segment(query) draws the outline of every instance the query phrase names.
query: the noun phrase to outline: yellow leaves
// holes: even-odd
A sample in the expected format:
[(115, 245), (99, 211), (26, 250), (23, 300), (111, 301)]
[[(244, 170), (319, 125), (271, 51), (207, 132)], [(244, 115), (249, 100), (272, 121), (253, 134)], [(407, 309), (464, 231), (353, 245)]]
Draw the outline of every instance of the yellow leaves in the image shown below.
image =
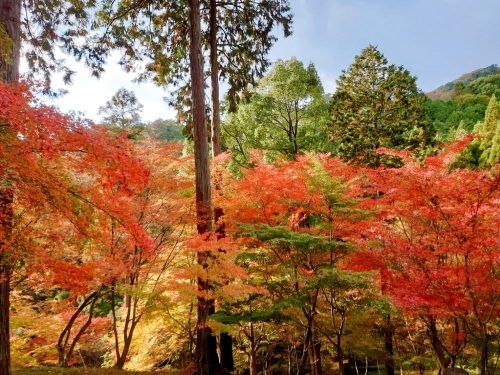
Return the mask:
[(6, 32), (2, 23), (0, 23), (0, 61), (5, 61), (8, 65), (12, 64), (12, 58), (11, 60), (12, 52), (12, 51), (14, 44), (12, 40), (9, 36), (7, 32)]

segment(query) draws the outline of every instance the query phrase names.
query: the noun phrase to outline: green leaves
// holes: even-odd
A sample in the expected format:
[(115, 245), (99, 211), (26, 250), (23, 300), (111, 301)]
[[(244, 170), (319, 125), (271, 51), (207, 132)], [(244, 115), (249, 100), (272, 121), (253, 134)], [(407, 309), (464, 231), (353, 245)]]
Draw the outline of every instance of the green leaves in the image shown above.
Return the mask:
[(480, 144), (480, 149), (483, 151), (479, 160), (479, 166), (482, 167), (491, 166), (500, 160), (500, 108), (497, 102), (495, 95), (493, 95), (486, 110), (484, 123), (481, 127), (480, 134), (482, 136)]
[(98, 112), (103, 118), (103, 123), (109, 125), (115, 125), (122, 129), (130, 126), (139, 125), (140, 123), (140, 116), (139, 112), (141, 111), (143, 106), (137, 99), (133, 91), (129, 91), (122, 87), (117, 91), (109, 101), (107, 101), (105, 105), (100, 107)]
[(237, 162), (244, 165), (248, 165), (248, 149), (254, 149), (265, 150), (267, 160), (272, 160), (284, 156), (290, 158), (309, 150), (322, 151), (326, 150), (324, 139), (327, 109), (322, 86), (313, 63), (306, 68), (296, 58), (286, 61), (278, 60), (269, 73), (261, 79), (253, 89), (249, 90), (249, 101), (239, 106), (236, 112), (228, 115), (222, 127), (224, 141), (227, 147), (231, 149)]
[(387, 59), (378, 51), (376, 47), (370, 45), (362, 51), (348, 69), (342, 73), (337, 82), (337, 91), (332, 97), (330, 110), (331, 118), (328, 124), (328, 129), (338, 155), (347, 160), (360, 162), (374, 166), (382, 164), (381, 156), (374, 151), (381, 147), (420, 150), (431, 143), (432, 130), (429, 124), (424, 119), (423, 105), (425, 97), (416, 86), (416, 79), (406, 70), (402, 66), (388, 65)]

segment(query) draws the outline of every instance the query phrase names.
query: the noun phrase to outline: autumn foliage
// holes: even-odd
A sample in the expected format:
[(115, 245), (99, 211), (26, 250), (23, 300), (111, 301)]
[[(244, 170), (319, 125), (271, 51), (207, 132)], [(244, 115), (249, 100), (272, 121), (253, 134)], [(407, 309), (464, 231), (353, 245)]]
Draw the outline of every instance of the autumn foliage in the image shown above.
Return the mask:
[[(166, 357), (176, 367), (188, 366), (195, 350), (197, 327), (194, 308), (197, 298), (214, 301), (217, 313), (207, 321), (214, 333), (227, 332), (233, 336), (237, 361), (249, 367), (251, 375), (286, 366), (298, 374), (321, 374), (327, 363), (345, 372), (344, 361), (361, 353), (370, 353), (371, 358), (384, 360), (383, 332), (391, 321), (391, 340), (411, 335), (413, 342), (399, 342), (394, 357), (425, 369), (423, 357), (433, 355), (441, 369), (456, 365), (467, 355), (477, 352), (482, 373), (488, 372), (491, 348), (498, 343), (497, 322), (500, 317), (499, 271), (500, 237), (498, 205), (500, 201), (500, 176), (495, 168), (485, 171), (449, 168), (458, 153), (471, 139), (448, 145), (448, 150), (419, 162), (408, 152), (380, 150), (405, 162), (400, 168), (366, 168), (323, 154), (300, 155), (294, 160), (277, 160), (268, 165), (258, 153), (252, 154), (251, 168), (245, 169), (234, 179), (226, 167), (232, 156), (219, 155), (212, 166), (219, 190), (214, 193), (214, 206), (223, 208), (224, 239), (213, 233), (197, 234), (192, 156), (183, 156), (179, 145), (166, 145), (150, 140), (135, 144), (125, 134), (109, 135), (104, 129), (37, 103), (25, 87), (0, 85), (0, 148), (4, 188), (13, 193), (13, 217), (4, 214), (3, 220), (12, 219), (12, 234), (2, 238), (1, 259), (14, 267), (23, 292), (16, 290), (16, 305), (37, 293), (63, 293), (66, 297), (43, 306), (58, 319), (53, 324), (59, 331), (59, 364), (77, 363), (72, 351), (98, 341), (119, 369), (129, 363), (160, 362)], [(25, 354), (39, 346), (54, 347), (57, 340), (46, 335), (17, 348)], [(163, 340), (149, 340), (155, 331), (162, 331)], [(210, 288), (199, 289), (196, 281), (201, 280)], [(203, 264), (196, 262), (200, 253), (206, 258)]]

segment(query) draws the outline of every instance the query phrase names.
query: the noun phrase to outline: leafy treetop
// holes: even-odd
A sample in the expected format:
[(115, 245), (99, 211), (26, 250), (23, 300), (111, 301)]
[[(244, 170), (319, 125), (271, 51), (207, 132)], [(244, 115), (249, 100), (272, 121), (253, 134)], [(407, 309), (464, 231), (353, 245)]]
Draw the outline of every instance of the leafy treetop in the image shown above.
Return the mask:
[(389, 65), (387, 60), (378, 50), (375, 46), (370, 45), (358, 54), (348, 69), (343, 71), (337, 82), (337, 90), (332, 98), (330, 110), (331, 118), (328, 124), (330, 136), (338, 155), (346, 160), (360, 162), (373, 166), (377, 166), (384, 162), (380, 153), (374, 152), (381, 147), (421, 150), (432, 143), (433, 132), (430, 125), (426, 122), (423, 109), (425, 98), (424, 94), (417, 89), (415, 77), (411, 76), (409, 72), (401, 66)]

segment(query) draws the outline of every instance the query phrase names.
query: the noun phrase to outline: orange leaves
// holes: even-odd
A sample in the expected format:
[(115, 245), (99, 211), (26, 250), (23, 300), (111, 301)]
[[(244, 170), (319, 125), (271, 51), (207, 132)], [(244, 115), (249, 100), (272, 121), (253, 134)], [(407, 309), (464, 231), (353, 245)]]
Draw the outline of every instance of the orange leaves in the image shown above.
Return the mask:
[(12, 187), (14, 195), (14, 227), (10, 250), (14, 258), (24, 258), (51, 270), (48, 274), (54, 283), (67, 286), (83, 292), (94, 287), (94, 280), (108, 281), (103, 268), (98, 266), (99, 262), (112, 259), (117, 269), (121, 269), (116, 257), (117, 246), (122, 247), (124, 266), (128, 267), (135, 248), (139, 247), (147, 251), (153, 247), (151, 239), (136, 215), (140, 204), (138, 199), (150, 180), (150, 173), (136, 156), (133, 144), (124, 136), (112, 138), (104, 130), (87, 122), (58, 113), (55, 109), (37, 104), (25, 86), (9, 86), (0, 82), (0, 163), (3, 183)]
[(298, 201), (307, 195), (307, 190), (303, 179), (293, 168), (289, 162), (285, 164), (277, 167), (270, 165), (262, 164), (246, 172), (242, 180), (235, 182), (236, 195), (229, 202), (239, 207), (232, 212), (231, 219), (238, 222), (249, 223), (265, 223), (269, 225), (281, 225), (286, 223), (286, 218), (291, 201)]

